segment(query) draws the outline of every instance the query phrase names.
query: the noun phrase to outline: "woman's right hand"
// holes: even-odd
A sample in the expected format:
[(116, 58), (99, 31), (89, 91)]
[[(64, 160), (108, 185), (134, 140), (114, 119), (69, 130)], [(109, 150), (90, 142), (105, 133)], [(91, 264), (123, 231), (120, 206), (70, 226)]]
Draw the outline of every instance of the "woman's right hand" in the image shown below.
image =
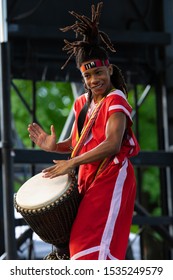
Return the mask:
[(28, 125), (28, 130), (30, 139), (38, 146), (42, 149), (46, 151), (50, 151), (51, 152), (56, 151), (56, 137), (55, 130), (53, 125), (51, 125), (50, 130), (51, 130), (51, 134), (50, 135), (45, 132), (38, 124), (34, 123)]

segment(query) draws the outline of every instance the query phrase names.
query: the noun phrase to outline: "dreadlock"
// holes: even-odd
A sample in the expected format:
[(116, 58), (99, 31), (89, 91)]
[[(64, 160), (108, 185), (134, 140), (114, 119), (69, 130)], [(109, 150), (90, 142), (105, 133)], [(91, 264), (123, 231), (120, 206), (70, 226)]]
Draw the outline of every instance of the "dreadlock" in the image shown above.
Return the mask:
[[(80, 15), (73, 11), (69, 12), (73, 16), (78, 20), (73, 25), (65, 27), (60, 29), (63, 33), (71, 30), (75, 32), (76, 38), (77, 40), (73, 42), (69, 42), (68, 40), (64, 40), (65, 45), (63, 48), (64, 52), (65, 50), (69, 56), (65, 63), (60, 69), (64, 69), (70, 60), (74, 56), (76, 60), (77, 69), (78, 67), (79, 69), (83, 62), (93, 59), (98, 59), (103, 60), (108, 59), (108, 55), (107, 50), (112, 52), (116, 52), (112, 43), (110, 39), (107, 34), (99, 30), (99, 21), (103, 4), (103, 2), (98, 2), (96, 9), (94, 5), (91, 6), (91, 19), (86, 16)], [(113, 74), (111, 77), (111, 81), (113, 86), (120, 89), (127, 95), (127, 89), (125, 84), (124, 79), (119, 68), (115, 65), (113, 65)]]

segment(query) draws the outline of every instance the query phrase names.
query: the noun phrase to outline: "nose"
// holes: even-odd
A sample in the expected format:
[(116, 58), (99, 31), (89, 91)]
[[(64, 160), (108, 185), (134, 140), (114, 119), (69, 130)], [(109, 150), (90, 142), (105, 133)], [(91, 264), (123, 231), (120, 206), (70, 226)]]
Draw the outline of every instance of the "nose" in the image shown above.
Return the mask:
[(92, 85), (97, 85), (99, 82), (99, 80), (97, 76), (96, 75), (92, 75), (90, 81)]

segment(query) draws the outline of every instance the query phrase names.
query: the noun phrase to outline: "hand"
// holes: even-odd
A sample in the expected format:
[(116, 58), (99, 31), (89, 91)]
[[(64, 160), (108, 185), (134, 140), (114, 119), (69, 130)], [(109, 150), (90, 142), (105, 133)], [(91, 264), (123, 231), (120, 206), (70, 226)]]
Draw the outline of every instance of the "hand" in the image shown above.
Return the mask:
[(28, 129), (30, 139), (38, 146), (42, 149), (46, 151), (55, 151), (56, 149), (56, 137), (55, 130), (53, 125), (52, 124), (50, 128), (51, 132), (51, 135), (48, 135), (38, 124), (34, 123), (33, 124), (29, 124)]
[(72, 165), (73, 160), (54, 160), (55, 165), (50, 167), (43, 170), (42, 169), (43, 174), (44, 172), (43, 177), (52, 179), (53, 178), (54, 178), (61, 175), (69, 174), (74, 171), (73, 163)]

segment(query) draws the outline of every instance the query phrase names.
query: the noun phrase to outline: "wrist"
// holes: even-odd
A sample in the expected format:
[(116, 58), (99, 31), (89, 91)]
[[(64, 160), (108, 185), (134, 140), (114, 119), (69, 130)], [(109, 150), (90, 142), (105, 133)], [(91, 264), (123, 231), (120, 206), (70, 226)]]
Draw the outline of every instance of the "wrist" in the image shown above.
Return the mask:
[(62, 153), (71, 153), (73, 149), (68, 143), (62, 142), (58, 142), (60, 143), (56, 143), (55, 150), (55, 152)]
[(69, 159), (71, 167), (74, 168), (76, 168), (78, 166), (76, 160), (76, 158), (73, 158)]
[(59, 152), (59, 146), (57, 142), (55, 145), (54, 153), (55, 152)]

